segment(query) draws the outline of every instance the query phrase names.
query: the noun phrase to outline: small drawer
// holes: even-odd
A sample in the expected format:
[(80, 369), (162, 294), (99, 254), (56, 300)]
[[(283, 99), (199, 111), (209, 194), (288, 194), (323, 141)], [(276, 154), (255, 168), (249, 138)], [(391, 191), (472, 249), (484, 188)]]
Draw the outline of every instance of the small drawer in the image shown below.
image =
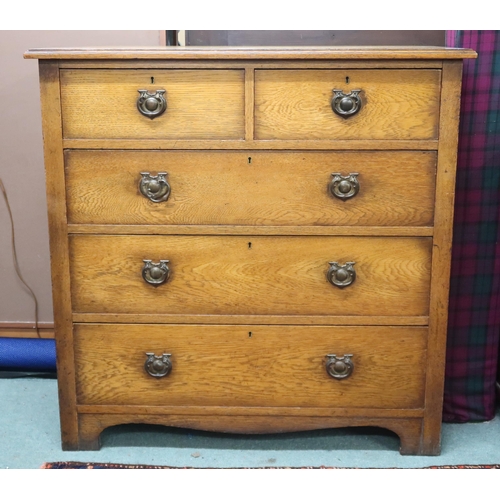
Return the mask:
[(218, 225), (279, 226), (431, 226), (433, 222), (436, 164), (436, 152), (395, 151), (383, 152), (207, 152), (121, 151), (84, 151), (72, 150), (66, 152), (66, 171), (68, 222), (76, 224)]
[[(264, 140), (277, 139), (321, 139), (424, 140), (437, 139), (438, 132), (441, 70), (256, 70), (255, 75), (255, 138)], [(344, 114), (337, 114), (338, 106)], [(337, 94), (339, 99), (332, 102)]]
[[(61, 95), (63, 118), (63, 138), (116, 139), (240, 139), (244, 137), (244, 74), (242, 70), (61, 70)], [(140, 90), (147, 90), (152, 106), (146, 103), (140, 108), (152, 114), (148, 117), (140, 112), (138, 100), (141, 95)], [(153, 114), (162, 111), (157, 117)]]
[(277, 315), (424, 316), (428, 315), (432, 239), (424, 237), (401, 238), (397, 237), (273, 236), (131, 236), (71, 235), (70, 247), (72, 303), (75, 312), (84, 313), (160, 314)]
[(368, 327), (221, 325), (118, 325), (75, 324), (75, 351), (77, 403), (88, 405), (209, 406), (372, 408), (422, 408), (424, 399), (427, 327)]

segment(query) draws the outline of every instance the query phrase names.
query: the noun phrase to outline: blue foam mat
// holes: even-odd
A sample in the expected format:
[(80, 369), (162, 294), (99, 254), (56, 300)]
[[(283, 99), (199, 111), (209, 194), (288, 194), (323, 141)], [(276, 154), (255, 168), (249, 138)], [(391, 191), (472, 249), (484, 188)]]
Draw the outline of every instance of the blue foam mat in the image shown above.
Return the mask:
[(2, 338), (1, 338), (0, 339), (0, 370), (46, 371), (56, 371), (56, 357), (55, 340), (51, 339)]

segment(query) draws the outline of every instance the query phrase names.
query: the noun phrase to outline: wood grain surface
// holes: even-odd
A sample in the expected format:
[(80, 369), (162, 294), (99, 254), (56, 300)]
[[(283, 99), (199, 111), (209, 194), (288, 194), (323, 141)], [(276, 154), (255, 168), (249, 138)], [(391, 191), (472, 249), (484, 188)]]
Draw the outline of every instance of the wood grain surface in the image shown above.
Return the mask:
[[(244, 70), (61, 70), (61, 96), (64, 119), (63, 124), (63, 134), (65, 138), (109, 138), (216, 139), (243, 139), (245, 135), (244, 102)], [(160, 89), (166, 90), (167, 110), (159, 117), (151, 119), (142, 115), (136, 107), (140, 88), (153, 92)]]
[(138, 423), (172, 426), (218, 432), (228, 432), (254, 434), (264, 434), (323, 429), (335, 427), (345, 427), (366, 426), (386, 428), (397, 434), (400, 439), (400, 451), (402, 455), (422, 454), (421, 441), (422, 419), (402, 416), (395, 418), (364, 417), (310, 416), (303, 417), (282, 415), (278, 416), (230, 415), (214, 415), (210, 414), (196, 415), (177, 414), (159, 415), (138, 413), (134, 414), (116, 414), (98, 413), (94, 414), (79, 414), (79, 450), (100, 450), (100, 434), (107, 427), (123, 424)]
[(441, 69), (443, 65), (443, 60), (420, 60), (416, 59), (390, 60), (362, 60), (348, 60), (344, 59), (334, 60), (319, 59), (315, 60), (285, 60), (262, 59), (237, 61), (227, 60), (209, 61), (211, 60), (151, 59), (131, 60), (123, 59), (81, 60), (60, 60), (60, 69), (193, 69), (233, 69), (236, 65), (238, 68), (271, 69), (279, 68), (284, 69), (372, 69)]
[(330, 417), (350, 417), (355, 418), (364, 417), (368, 418), (381, 417), (393, 418), (404, 417), (416, 418), (424, 416), (424, 408), (382, 408), (348, 407), (333, 406), (329, 407), (299, 406), (232, 406), (228, 405), (222, 406), (215, 406), (153, 405), (117, 405), (101, 404), (95, 405), (77, 404), (78, 413), (87, 414), (122, 414), (165, 415), (169, 414), (205, 416), (209, 414), (216, 416), (230, 415), (235, 416), (239, 415), (254, 416), (290, 416), (303, 417), (307, 416)]
[(13, 327), (9, 328), (4, 326), (0, 324), (0, 338), (51, 338), (51, 339), (55, 338), (54, 328), (49, 328), (45, 327), (41, 328), (25, 328)]
[(436, 210), (436, 232), (433, 240), (432, 275), (432, 285), (430, 297), (430, 323), (428, 348), (429, 354), (429, 364), (427, 373), (426, 416), (424, 423), (422, 445), (425, 453), (438, 454), (440, 450), (440, 442), (446, 355), (446, 344), (451, 261), (452, 254), (453, 218), (455, 194), (455, 183), (457, 160), (458, 131), (462, 69), (461, 62), (452, 61), (444, 63), (443, 74), (443, 95), (440, 119), (440, 133), (442, 140), (438, 155)]
[(53, 303), (57, 306), (54, 309), (54, 326), (56, 339), (59, 405), (61, 429), (62, 448), (75, 447), (78, 442), (78, 427), (76, 407), (72, 309), (70, 286), (70, 269), (66, 209), (66, 198), (64, 178), (64, 162), (62, 142), (62, 121), (60, 95), (59, 66), (57, 62), (40, 61), (39, 67), (44, 156), (46, 179), (46, 191), (50, 244), (50, 253)]
[[(296, 226), (335, 226), (358, 225), (381, 226), (428, 226), (433, 224), (434, 191), (436, 160), (435, 152), (264, 152), (220, 152), (202, 151), (184, 152), (96, 151), (66, 151), (66, 182), (68, 202), (68, 221), (74, 224), (106, 224), (211, 225), (215, 224), (265, 226), (273, 225)], [(157, 204), (140, 194), (138, 184), (143, 170), (155, 175), (159, 172), (168, 172), (168, 180), (172, 190), (168, 200)], [(360, 192), (350, 200), (337, 199), (327, 190), (334, 172), (346, 175), (353, 172), (359, 173)]]
[[(175, 405), (287, 406), (401, 408), (419, 408), (423, 403), (427, 329), (415, 327), (341, 327), (222, 326), (148, 325), (90, 325), (76, 324), (75, 339), (78, 402), (82, 404)], [(325, 368), (326, 354), (353, 354), (354, 372), (348, 379), (336, 380), (328, 375)], [(172, 373), (163, 378), (151, 377), (145, 370), (146, 352), (171, 353)]]
[[(71, 235), (70, 242), (72, 292), (74, 312), (113, 313), (237, 314), (304, 315), (412, 315), (425, 316), (428, 312), (431, 248), (432, 240), (428, 238), (312, 237), (221, 236), (107, 236)], [(142, 277), (143, 259), (170, 260), (171, 277), (166, 284), (156, 287), (145, 282)], [(353, 284), (341, 289), (330, 284), (325, 277), (331, 261), (345, 262), (354, 261), (357, 278)]]
[(476, 52), (470, 49), (435, 47), (396, 46), (386, 47), (369, 47), (344, 46), (336, 48), (310, 47), (160, 47), (137, 47), (133, 48), (119, 47), (100, 48), (96, 47), (60, 48), (35, 48), (25, 52), (24, 57), (28, 59), (102, 60), (131, 59), (138, 61), (146, 59), (171, 60), (218, 60), (235, 59), (239, 60), (260, 59), (299, 60), (309, 61), (318, 59), (335, 60), (349, 59), (354, 60), (400, 60), (423, 59), (431, 60), (440, 59), (454, 59), (477, 58)]
[(162, 235), (285, 235), (356, 236), (433, 236), (434, 228), (430, 226), (261, 226), (223, 225), (153, 225), (143, 224), (139, 225), (111, 224), (68, 224), (68, 232), (78, 234), (101, 234)]
[[(437, 139), (441, 72), (437, 70), (347, 70), (343, 71), (315, 70), (257, 70), (255, 74), (255, 138), (260, 139), (403, 139)], [(330, 106), (334, 88), (346, 93), (359, 88), (362, 105), (358, 113), (346, 119), (335, 114)]]
[(73, 313), (73, 322), (106, 323), (127, 323), (176, 324), (180, 323), (193, 324), (246, 324), (291, 325), (351, 325), (358, 326), (362, 325), (375, 326), (379, 325), (388, 326), (427, 326), (429, 322), (429, 316), (406, 316), (402, 310), (401, 315), (393, 316), (347, 316), (326, 314), (322, 315), (260, 315), (256, 314), (242, 315), (227, 314), (223, 315), (211, 314), (191, 314), (159, 313), (152, 315), (148, 313)]
[(439, 144), (438, 140), (410, 140), (334, 139), (324, 139), (278, 140), (218, 140), (214, 139), (200, 140), (178, 139), (87, 139), (78, 138), (74, 139), (63, 139), (64, 149), (74, 149), (153, 150), (281, 150), (325, 150), (339, 151), (408, 150), (433, 151), (437, 150)]

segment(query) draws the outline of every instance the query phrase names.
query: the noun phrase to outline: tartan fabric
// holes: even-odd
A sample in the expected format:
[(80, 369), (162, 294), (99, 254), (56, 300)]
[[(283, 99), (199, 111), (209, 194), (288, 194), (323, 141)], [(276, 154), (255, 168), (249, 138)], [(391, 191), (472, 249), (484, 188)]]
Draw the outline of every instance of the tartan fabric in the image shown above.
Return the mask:
[(495, 411), (495, 386), (499, 356), (500, 318), (500, 246), (498, 245), (500, 212), (500, 129), (498, 121), (500, 106), (500, 31), (455, 31), (446, 33), (448, 45), (474, 49), (478, 54), (478, 60), (465, 60), (464, 66), (460, 123), (456, 198), (449, 313), (448, 344), (444, 399), (443, 420), (450, 422), (480, 421), (493, 419)]

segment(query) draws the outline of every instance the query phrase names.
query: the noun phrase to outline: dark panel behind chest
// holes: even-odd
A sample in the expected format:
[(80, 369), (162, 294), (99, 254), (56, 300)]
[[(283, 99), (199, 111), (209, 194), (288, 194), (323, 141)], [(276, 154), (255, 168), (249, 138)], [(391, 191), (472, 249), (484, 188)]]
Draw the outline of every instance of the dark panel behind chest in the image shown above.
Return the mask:
[(445, 46), (445, 30), (439, 30), (296, 30), (186, 30), (186, 46), (310, 46), (365, 45), (396, 45)]

